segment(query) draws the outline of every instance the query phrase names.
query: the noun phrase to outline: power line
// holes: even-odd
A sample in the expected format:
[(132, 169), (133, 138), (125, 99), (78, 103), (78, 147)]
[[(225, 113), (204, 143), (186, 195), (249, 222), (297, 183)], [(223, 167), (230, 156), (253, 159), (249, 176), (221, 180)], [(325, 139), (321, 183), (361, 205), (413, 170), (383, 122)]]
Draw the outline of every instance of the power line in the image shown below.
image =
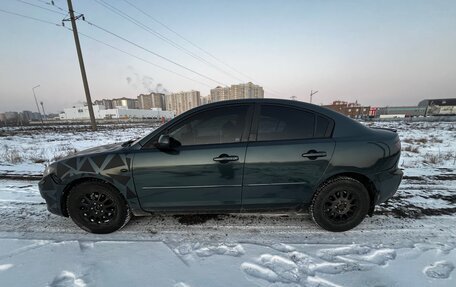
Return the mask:
[(146, 48), (119, 35), (104, 28), (89, 21), (85, 20), (86, 23), (92, 26), (124, 41), (134, 46), (154, 55), (158, 57), (179, 67), (198, 75), (211, 81), (224, 86), (228, 86), (227, 85), (221, 82), (203, 74), (176, 62), (168, 58), (150, 50), (150, 49)]
[(249, 76), (239, 71), (226, 63), (198, 45), (188, 39), (167, 25), (160, 21), (155, 18), (127, 0), (122, 0), (126, 3), (140, 12), (148, 17), (155, 22), (162, 26), (176, 35), (183, 40), (212, 58), (222, 64), (245, 77), (251, 79)]
[[(88, 21), (84, 21), (87, 23), (101, 30), (133, 45), (152, 54), (176, 65), (209, 80), (227, 87), (227, 85), (216, 80), (206, 76), (198, 72), (184, 66), (169, 59), (145, 48), (108, 30)], [(118, 51), (128, 55), (137, 59), (155, 66), (171, 73), (175, 74), (179, 76), (198, 83), (210, 88), (210, 86), (202, 82), (192, 78), (186, 76), (172, 70), (151, 62), (145, 59), (125, 51), (114, 46), (80, 32), (78, 34), (91, 39)], [(61, 27), (62, 25), (60, 24), (41, 19), (2, 9), (0, 9), (0, 12), (28, 19), (47, 24), (54, 26)], [(44, 3), (49, 3), (40, 1)]]
[(94, 0), (95, 2), (132, 23), (148, 32), (162, 40), (166, 42), (177, 49), (182, 51), (188, 55), (199, 61), (204, 63), (213, 68), (239, 81), (244, 81), (231, 73), (224, 70), (198, 55), (189, 50), (162, 34), (124, 12), (103, 0)]
[(66, 14), (50, 9), (43, 7), (40, 6), (26, 1), (20, 0), (15, 0), (18, 2), (32, 6), (46, 11), (51, 12), (65, 16), (66, 16)]
[[(121, 49), (115, 46), (88, 35), (79, 31), (78, 30), (78, 34), (92, 40), (111, 48), (125, 54), (144, 62), (159, 68), (163, 70), (189, 80), (205, 86), (211, 89), (211, 86), (205, 83), (174, 71), (162, 66), (149, 61), (143, 58)], [(0, 12), (20, 17), (29, 19), (54, 26), (61, 27), (65, 28), (70, 31), (74, 31), (71, 28), (65, 27), (60, 24), (37, 18), (13, 12), (0, 9)]]
[[(149, 61), (141, 57), (137, 56), (119, 48), (88, 35), (78, 31), (78, 34), (85, 37), (104, 45), (109, 47), (120, 52), (135, 58), (139, 60), (152, 65), (166, 71), (177, 75), (184, 78), (198, 83), (207, 87), (211, 88), (211, 86), (205, 83), (199, 81), (195, 79), (191, 78), (179, 73), (159, 65)], [(65, 27), (65, 28), (72, 32), (71, 28)]]
[(1, 9), (0, 8), (0, 12), (1, 12), (12, 15), (16, 16), (33, 20), (43, 23), (49, 24), (55, 26), (62, 26), (59, 24), (55, 23), (45, 20), (29, 16), (21, 14), (14, 12), (9, 11)]
[[(168, 38), (162, 34), (156, 31), (122, 11), (103, 0), (94, 0), (95, 2), (109, 10), (159, 38), (196, 59), (207, 64), (212, 67), (231, 77), (236, 79), (242, 82), (243, 80), (223, 70), (201, 57), (197, 55), (186, 49), (174, 41)], [(127, 0), (123, 1), (145, 15), (151, 19), (155, 22), (161, 25), (181, 38), (193, 46), (210, 56), (210, 57), (223, 64), (232, 70), (257, 83), (261, 85), (261, 83), (253, 79), (249, 76), (239, 71), (216, 57), (211, 53), (205, 50), (191, 41), (187, 39), (183, 36), (165, 24), (156, 19), (149, 14), (145, 12)], [(67, 11), (55, 4), (54, 1), (50, 1), (38, 0), (39, 1), (63, 11)], [(280, 93), (271, 89), (265, 87), (269, 92), (275, 95), (279, 95)], [(207, 79), (215, 82), (226, 86), (227, 85), (220, 82), (210, 78)], [(203, 77), (207, 77), (197, 72), (196, 73)], [(26, 1), (18, 0), (17, 1), (25, 2)], [(41, 7), (37, 6), (40, 8), (45, 9)]]
[[(47, 5), (52, 6), (56, 8), (61, 11), (67, 12), (67, 10), (55, 4), (56, 3), (52, 0), (50, 1), (38, 0), (38, 1)], [(76, 10), (75, 12), (77, 12)]]
[[(193, 42), (182, 35), (167, 25), (153, 17), (153, 16), (141, 9), (127, 0), (122, 0), (126, 3), (140, 12), (149, 18), (153, 21), (157, 23), (173, 33), (183, 40), (212, 58), (222, 64), (234, 71), (247, 78), (253, 81), (259, 83), (256, 81), (251, 77), (240, 71), (223, 61), (222, 60)], [(279, 92), (268, 89), (269, 90), (275, 92), (273, 93), (277, 93)]]

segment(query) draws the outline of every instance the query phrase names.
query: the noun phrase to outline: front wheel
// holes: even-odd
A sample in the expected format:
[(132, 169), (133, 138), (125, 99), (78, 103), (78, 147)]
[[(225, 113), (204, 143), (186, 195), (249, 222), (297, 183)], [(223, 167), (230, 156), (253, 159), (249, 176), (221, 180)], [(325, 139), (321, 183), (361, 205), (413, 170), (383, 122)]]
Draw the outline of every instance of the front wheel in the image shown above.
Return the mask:
[(364, 185), (355, 179), (348, 177), (337, 177), (327, 182), (317, 189), (312, 201), (310, 208), (310, 212), (313, 219), (319, 226), (329, 231), (338, 232), (349, 230), (355, 227), (361, 223), (368, 213), (370, 201), (368, 192)]
[(100, 234), (110, 233), (120, 229), (127, 224), (131, 216), (130, 210), (123, 196), (113, 187), (107, 184), (100, 182), (92, 181), (88, 181), (75, 186), (71, 189), (67, 199), (67, 207), (68, 213), (72, 220), (81, 228), (89, 232)]

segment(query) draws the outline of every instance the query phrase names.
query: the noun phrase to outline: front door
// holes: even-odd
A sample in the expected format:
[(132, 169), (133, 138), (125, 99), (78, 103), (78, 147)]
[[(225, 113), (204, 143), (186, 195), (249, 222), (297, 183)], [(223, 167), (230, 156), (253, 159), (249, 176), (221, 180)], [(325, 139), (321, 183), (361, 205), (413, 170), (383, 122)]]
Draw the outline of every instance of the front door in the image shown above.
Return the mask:
[(169, 136), (181, 144), (181, 146), (171, 150), (161, 150), (149, 144), (135, 154), (133, 161), (133, 174), (136, 189), (142, 208), (148, 211), (189, 211), (193, 210), (204, 211), (218, 210), (229, 211), (239, 211), (241, 204), (242, 178), (247, 144), (246, 140), (250, 126), (250, 118), (249, 105), (237, 105), (203, 111), (180, 120), (166, 132)]

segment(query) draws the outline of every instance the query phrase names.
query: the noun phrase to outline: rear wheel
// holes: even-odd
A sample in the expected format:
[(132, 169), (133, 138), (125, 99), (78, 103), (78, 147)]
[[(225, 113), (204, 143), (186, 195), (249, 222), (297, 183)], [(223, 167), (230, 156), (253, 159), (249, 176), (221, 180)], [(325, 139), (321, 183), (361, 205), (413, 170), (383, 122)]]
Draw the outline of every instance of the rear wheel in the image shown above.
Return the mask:
[(349, 230), (360, 224), (368, 213), (370, 201), (368, 192), (364, 185), (355, 179), (348, 177), (337, 177), (323, 184), (316, 192), (313, 198), (310, 208), (310, 212), (313, 219), (320, 227), (330, 231), (339, 232)]
[(120, 229), (127, 224), (131, 216), (130, 210), (123, 196), (113, 187), (107, 184), (100, 182), (92, 181), (88, 181), (75, 186), (71, 190), (67, 198), (67, 206), (68, 214), (79, 227), (89, 232), (101, 234), (110, 233)]

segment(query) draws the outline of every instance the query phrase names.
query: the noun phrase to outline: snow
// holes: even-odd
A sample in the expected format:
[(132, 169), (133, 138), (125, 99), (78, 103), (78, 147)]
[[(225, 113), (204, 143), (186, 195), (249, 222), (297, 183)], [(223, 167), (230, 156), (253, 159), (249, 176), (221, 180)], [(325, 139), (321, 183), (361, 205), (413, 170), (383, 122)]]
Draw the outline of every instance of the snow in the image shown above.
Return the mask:
[(449, 277), (451, 273), (455, 268), (453, 264), (453, 263), (446, 261), (438, 261), (426, 267), (425, 267), (423, 271), (425, 275), (431, 278), (441, 279), (445, 279)]
[[(83, 127), (54, 127), (51, 132), (32, 129), (6, 129), (0, 132), (0, 147), (8, 146), (7, 151), (0, 149), (0, 286), (160, 286), (183, 287), (214, 286), (456, 286), (456, 222), (455, 218), (456, 210), (456, 131), (454, 123), (446, 122), (370, 122), (364, 124), (397, 129), (402, 141), (403, 155), (400, 165), (404, 170), (405, 176), (397, 194), (389, 201), (376, 209), (375, 217), (367, 218), (358, 228), (342, 233), (329, 233), (317, 227), (307, 214), (235, 214), (212, 216), (170, 216), (158, 215), (133, 219), (123, 230), (107, 235), (89, 234), (81, 230), (69, 219), (50, 214), (38, 192), (37, 179), (47, 162), (57, 155), (102, 144), (128, 140), (149, 133), (154, 127), (133, 125), (120, 128), (106, 126), (94, 134)], [(20, 161), (10, 162), (14, 155), (18, 155)]]
[[(349, 244), (294, 243), (295, 252), (279, 252), (265, 244), (239, 243), (246, 252), (241, 256), (234, 256), (218, 254), (200, 257), (195, 252), (182, 257), (173, 251), (174, 244), (183, 244), (170, 241), (136, 240), (93, 241), (81, 238), (80, 240), (39, 240), (2, 238), (0, 260), (9, 267), (0, 269), (0, 280), (8, 286), (454, 286), (453, 263), (456, 257), (455, 242), (451, 242), (451, 248), (443, 248), (438, 243), (427, 244), (424, 248), (418, 244), (396, 246), (392, 249), (380, 244)], [(329, 257), (321, 257), (318, 251), (332, 249), (338, 250), (343, 249), (342, 254), (335, 254)], [(361, 249), (364, 255), (358, 254)]]
[(73, 127), (57, 126), (47, 130), (25, 128), (20, 130), (16, 130), (11, 128), (0, 130), (0, 174), (23, 174), (34, 175), (41, 174), (44, 169), (45, 164), (72, 153), (93, 147), (101, 145), (125, 141), (141, 137), (151, 132), (155, 129), (153, 126), (122, 126), (106, 127), (100, 126), (98, 132), (92, 132), (78, 126)]

